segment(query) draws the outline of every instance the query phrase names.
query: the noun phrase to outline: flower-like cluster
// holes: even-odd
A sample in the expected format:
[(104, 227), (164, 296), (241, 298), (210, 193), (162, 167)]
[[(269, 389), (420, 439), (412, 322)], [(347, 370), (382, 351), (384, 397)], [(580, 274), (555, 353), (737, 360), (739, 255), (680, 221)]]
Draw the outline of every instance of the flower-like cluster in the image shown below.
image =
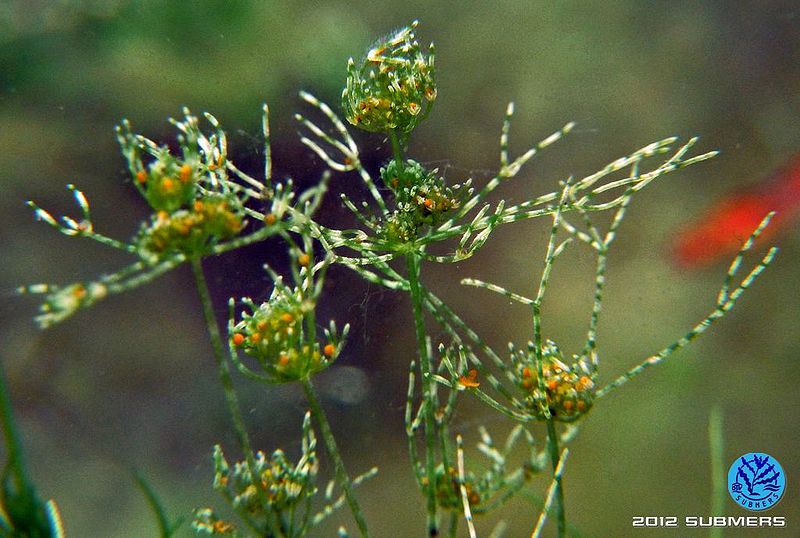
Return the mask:
[(135, 179), (141, 191), (150, 205), (154, 210), (172, 212), (188, 204), (194, 199), (197, 181), (197, 163), (181, 160), (171, 155), (167, 149), (161, 149), (157, 158), (147, 167), (142, 167), (136, 171)]
[(249, 513), (256, 513), (262, 509), (256, 489), (261, 488), (265, 494), (268, 508), (275, 513), (289, 510), (316, 492), (315, 484), (319, 466), (314, 448), (315, 442), (312, 432), (312, 445), (296, 464), (288, 460), (284, 452), (280, 449), (275, 450), (268, 459), (264, 453), (259, 451), (255, 456), (256, 474), (254, 478), (245, 462), (236, 462), (231, 469), (225, 458), (220, 447), (216, 445), (213, 456), (215, 468), (214, 489), (229, 491), (235, 509), (242, 509)]
[(433, 44), (425, 55), (415, 38), (414, 30), (419, 23), (415, 22), (376, 42), (358, 66), (351, 57), (348, 63), (347, 83), (342, 95), (343, 108), (348, 121), (359, 128), (372, 132), (409, 134), (427, 115), (437, 95), (434, 77), (434, 57)]
[[(226, 459), (220, 446), (214, 446), (213, 459), (215, 472), (214, 489), (230, 502), (232, 508), (254, 527), (267, 529), (284, 524), (307, 510), (309, 498), (317, 493), (316, 482), (319, 466), (316, 450), (316, 438), (310, 424), (310, 414), (306, 414), (303, 425), (302, 454), (296, 463), (289, 460), (281, 449), (276, 449), (269, 458), (260, 450), (253, 458), (230, 465)], [(233, 524), (219, 518), (215, 512), (208, 507), (196, 510), (193, 527), (199, 534), (218, 535), (237, 535)]]
[[(461, 486), (462, 482), (459, 477), (457, 469), (451, 466), (445, 471), (444, 467), (441, 465), (436, 468), (436, 477), (435, 494), (437, 502), (441, 508), (459, 512), (463, 510), (463, 504), (461, 490)], [(483, 499), (479, 491), (476, 486), (476, 481), (472, 473), (468, 473), (463, 482), (466, 489), (468, 502), (473, 509), (479, 506)]]
[(545, 394), (541, 394), (534, 355), (531, 350), (512, 353), (515, 383), (525, 392), (524, 401), (531, 411), (541, 420), (545, 419), (540, 402), (545, 402), (553, 419), (563, 422), (575, 421), (589, 411), (594, 401), (596, 390), (593, 369), (579, 358), (571, 367), (564, 362), (562, 353), (554, 343), (548, 340), (542, 347), (542, 374), (544, 382)]
[(229, 198), (218, 195), (209, 195), (193, 201), (189, 209), (180, 209), (171, 213), (163, 210), (153, 216), (151, 224), (142, 228), (138, 241), (140, 256), (145, 259), (157, 259), (166, 252), (173, 251), (183, 253), (190, 257), (193, 253), (201, 253), (219, 241), (235, 237), (243, 228), (243, 220), (241, 214), (230, 207)]
[[(280, 383), (305, 379), (326, 368), (338, 358), (349, 327), (345, 326), (344, 331), (339, 336), (334, 321), (324, 332), (324, 342), (317, 342), (314, 316), (315, 302), (313, 296), (308, 296), (307, 291), (300, 286), (292, 288), (287, 286), (278, 278), (270, 298), (259, 306), (249, 299), (241, 301), (249, 311), (243, 312), (241, 320), (234, 325), (232, 320), (229, 327), (229, 342), (233, 359), (240, 370), (247, 371), (238, 358), (239, 350), (255, 359), (266, 374), (265, 381)], [(310, 269), (302, 268), (305, 275)]]
[[(101, 275), (96, 282), (75, 283), (68, 286), (41, 284), (19, 287), (18, 292), (46, 296), (36, 320), (41, 327), (47, 327), (65, 320), (77, 311), (90, 306), (107, 296), (130, 290), (145, 284), (186, 262), (224, 253), (284, 233), (299, 221), (307, 226), (327, 189), (327, 175), (315, 186), (296, 196), (292, 181), (272, 183), (270, 146), (265, 144), (265, 171), (263, 180), (256, 179), (238, 169), (228, 157), (227, 136), (213, 115), (206, 113), (205, 118), (212, 129), (208, 134), (201, 129), (198, 118), (185, 109), (182, 120), (170, 120), (179, 132), (176, 151), (134, 132), (126, 119), (117, 129), (117, 137), (133, 184), (153, 210), (129, 241), (121, 241), (100, 233), (93, 223), (89, 202), (84, 193), (71, 184), (67, 187), (81, 211), (78, 218), (65, 215), (58, 218), (32, 201), (28, 202), (37, 219), (68, 236), (89, 239), (136, 257), (135, 261), (117, 271)], [(269, 141), (268, 107), (264, 106), (262, 124), (265, 139)]]
[[(497, 445), (485, 427), (479, 426), (480, 439), (476, 449), (488, 460), (479, 466), (480, 470), (476, 472), (471, 471), (464, 462), (463, 440), (458, 435), (456, 441), (456, 454), (436, 466), (433, 496), (438, 506), (447, 511), (460, 512), (464, 511), (464, 504), (468, 503), (470, 512), (477, 514), (487, 513), (501, 505), (512, 496), (535, 474), (541, 471), (547, 464), (546, 453), (537, 449), (532, 434), (521, 425), (517, 425), (509, 433), (504, 442)], [(423, 490), (428, 491), (429, 478), (422, 472), (423, 464), (418, 461), (417, 466), (419, 483)], [(522, 460), (512, 464), (513, 456), (520, 447), (525, 455)], [(525, 447), (517, 446), (521, 442)]]
[(210, 508), (195, 509), (192, 527), (198, 535), (217, 535), (238, 536), (239, 534), (233, 524), (221, 518)]
[(39, 313), (36, 317), (36, 321), (43, 329), (58, 323), (69, 317), (79, 309), (91, 306), (96, 302), (106, 297), (108, 293), (108, 288), (105, 284), (98, 282), (91, 282), (85, 283), (80, 282), (61, 287), (53, 285), (39, 284), (18, 288), (19, 293), (45, 294), (46, 298), (39, 308)]
[(446, 186), (443, 178), (438, 175), (438, 170), (428, 170), (416, 161), (408, 160), (402, 163), (393, 160), (381, 169), (381, 179), (394, 192), (397, 209), (385, 217), (384, 222), (380, 223), (379, 229), (385, 239), (404, 242), (415, 239), (419, 228), (425, 225), (433, 226), (440, 223), (454, 209), (459, 208), (465, 195), (465, 190), (460, 184), (450, 187)]
[(181, 121), (172, 120), (180, 133), (178, 137), (180, 156), (174, 155), (168, 147), (159, 145), (131, 131), (130, 124), (124, 120), (118, 131), (118, 138), (136, 187), (154, 211), (149, 221), (144, 223), (134, 241), (136, 253), (146, 262), (153, 265), (175, 254), (181, 254), (188, 258), (199, 257), (209, 254), (213, 246), (235, 237), (244, 229), (245, 201), (264, 192), (262, 184), (258, 190), (247, 188), (232, 181), (228, 175), (227, 165), (236, 170), (228, 161), (226, 136), (213, 116), (205, 115), (216, 131), (208, 136), (201, 131), (196, 117), (185, 110), (186, 117)]

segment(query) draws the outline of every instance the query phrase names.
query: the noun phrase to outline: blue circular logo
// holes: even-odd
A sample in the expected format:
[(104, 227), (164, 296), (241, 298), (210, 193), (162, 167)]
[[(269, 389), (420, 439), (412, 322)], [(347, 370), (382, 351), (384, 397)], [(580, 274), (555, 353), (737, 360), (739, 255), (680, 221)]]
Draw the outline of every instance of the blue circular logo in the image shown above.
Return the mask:
[(728, 491), (735, 502), (744, 508), (753, 511), (763, 511), (775, 506), (780, 500), (784, 492), (786, 484), (784, 471), (777, 460), (764, 453), (747, 453), (736, 459), (731, 466), (728, 473)]

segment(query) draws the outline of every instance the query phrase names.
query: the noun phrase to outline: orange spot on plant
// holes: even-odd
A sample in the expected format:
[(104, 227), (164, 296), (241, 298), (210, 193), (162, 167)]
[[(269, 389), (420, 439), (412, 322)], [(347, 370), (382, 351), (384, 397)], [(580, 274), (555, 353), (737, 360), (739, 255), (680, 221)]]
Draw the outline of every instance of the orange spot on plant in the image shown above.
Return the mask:
[(163, 193), (167, 194), (171, 193), (174, 189), (175, 185), (173, 180), (168, 177), (163, 179), (161, 183), (161, 189)]
[(79, 300), (80, 300), (86, 297), (87, 293), (87, 292), (86, 288), (82, 285), (77, 285), (72, 292), (73, 297)]
[(143, 170), (139, 170), (136, 174), (136, 178), (139, 184), (145, 184), (147, 180), (147, 173)]
[(213, 523), (213, 529), (215, 533), (219, 533), (224, 534), (231, 532), (234, 528), (232, 524), (222, 520), (218, 520)]
[(288, 312), (281, 315), (281, 320), (285, 322), (286, 323), (291, 323), (294, 321), (294, 317), (289, 313)]
[(324, 346), (323, 351), (324, 355), (328, 357), (332, 357), (335, 352), (335, 346), (331, 344), (328, 344)]
[(463, 386), (469, 388), (477, 388), (480, 384), (477, 380), (478, 373), (476, 369), (470, 369), (465, 376), (460, 376), (458, 382)]
[(299, 265), (304, 266), (304, 267), (309, 265), (311, 259), (309, 255), (304, 253), (298, 256), (298, 261)]
[(243, 344), (245, 340), (245, 336), (243, 334), (239, 333), (235, 333), (232, 338), (233, 343), (235, 346), (239, 346)]
[(191, 179), (193, 170), (191, 166), (187, 164), (181, 166), (179, 173), (179, 177), (181, 182), (186, 183)]
[(274, 214), (270, 213), (269, 213), (264, 216), (263, 220), (264, 220), (265, 224), (270, 225), (276, 224), (277, 218)]
[(533, 383), (532, 379), (528, 378), (524, 378), (521, 384), (523, 388), (527, 389), (531, 389), (533, 387)]

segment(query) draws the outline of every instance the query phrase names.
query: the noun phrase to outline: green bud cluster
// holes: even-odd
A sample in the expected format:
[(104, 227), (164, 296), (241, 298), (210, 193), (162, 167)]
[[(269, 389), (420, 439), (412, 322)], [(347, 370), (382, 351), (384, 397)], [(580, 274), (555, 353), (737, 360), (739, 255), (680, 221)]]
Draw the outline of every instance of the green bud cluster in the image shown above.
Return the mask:
[[(310, 498), (317, 493), (316, 482), (319, 466), (316, 450), (316, 439), (311, 424), (311, 418), (309, 412), (304, 417), (301, 444), (302, 454), (296, 463), (290, 461), (281, 449), (275, 450), (269, 458), (261, 451), (257, 452), (251, 462), (243, 461), (229, 465), (220, 446), (216, 444), (212, 455), (215, 473), (213, 487), (227, 500), (235, 511), (260, 527), (268, 528), (276, 522), (282, 524), (307, 511)], [(223, 520), (209, 507), (195, 510), (195, 518), (192, 525), (198, 534), (236, 536), (240, 535), (232, 524)]]
[(302, 289), (285, 287), (281, 282), (277, 282), (269, 300), (258, 306), (248, 300), (243, 301), (251, 312), (243, 312), (241, 321), (230, 328), (230, 344), (233, 352), (241, 350), (247, 355), (253, 357), (272, 381), (278, 383), (296, 381), (306, 378), (326, 368), (336, 360), (343, 345), (341, 341), (347, 333), (347, 326), (341, 337), (337, 335), (335, 323), (331, 322), (330, 329), (325, 330), (325, 341), (320, 345), (305, 325), (308, 317), (313, 314), (315, 303), (304, 295)]
[[(458, 471), (453, 467), (448, 467), (446, 472), (444, 466), (439, 465), (436, 470), (436, 475), (435, 496), (438, 504), (442, 509), (453, 511), (460, 513), (463, 511), (463, 504), (461, 490), (461, 482), (458, 475)], [(466, 489), (468, 500), (472, 509), (478, 508), (482, 498), (477, 487), (475, 477), (470, 474), (465, 477), (464, 485)]]
[(228, 196), (210, 195), (195, 200), (189, 209), (181, 209), (174, 212), (160, 211), (152, 217), (151, 223), (140, 231), (138, 243), (140, 255), (145, 259), (157, 259), (167, 252), (180, 252), (190, 256), (207, 252), (208, 248), (219, 241), (235, 237), (243, 227), (243, 221), (240, 213), (231, 209)]
[(88, 307), (107, 296), (108, 288), (105, 284), (98, 282), (79, 282), (63, 287), (41, 284), (19, 289), (31, 293), (41, 293), (46, 294), (46, 300), (40, 307), (40, 313), (36, 318), (37, 323), (43, 328), (49, 327), (66, 319), (80, 309)]
[(143, 168), (137, 171), (135, 179), (149, 204), (154, 210), (172, 212), (188, 204), (194, 199), (197, 181), (197, 164), (181, 160), (171, 155), (168, 150), (162, 149), (157, 157), (147, 168)]
[(264, 509), (260, 502), (257, 488), (261, 488), (266, 495), (268, 509), (275, 514), (290, 510), (316, 492), (315, 483), (319, 466), (314, 449), (306, 451), (296, 465), (289, 461), (281, 449), (275, 450), (269, 458), (260, 450), (255, 456), (255, 480), (249, 469), (246, 462), (237, 462), (231, 468), (223, 455), (221, 448), (217, 444), (213, 456), (215, 469), (214, 488), (229, 493), (234, 509), (242, 509), (251, 515)]
[(385, 133), (395, 132), (407, 135), (427, 116), (437, 95), (434, 73), (434, 51), (432, 43), (426, 56), (415, 39), (414, 30), (419, 22), (415, 21), (410, 25), (376, 42), (358, 65), (351, 57), (348, 63), (348, 76), (342, 99), (345, 116), (351, 124), (367, 131)]
[(136, 187), (154, 211), (150, 219), (143, 223), (133, 242), (134, 250), (151, 266), (179, 253), (189, 258), (198, 258), (212, 253), (212, 247), (222, 241), (236, 237), (245, 227), (245, 212), (244, 205), (252, 193), (230, 178), (228, 167), (226, 138), (217, 120), (209, 114), (204, 115), (214, 129), (212, 135), (202, 133), (197, 118), (184, 108), (185, 117), (181, 120), (171, 120), (179, 132), (177, 139), (180, 154), (173, 154), (169, 147), (160, 145), (132, 131), (130, 123), (125, 119), (117, 130), (117, 137)]
[(194, 511), (194, 519), (192, 522), (192, 529), (199, 535), (206, 535), (229, 536), (237, 537), (241, 535), (233, 524), (221, 518), (210, 508), (202, 508)]
[(573, 422), (589, 411), (594, 401), (596, 390), (593, 373), (580, 359), (570, 367), (564, 362), (562, 353), (554, 343), (548, 340), (544, 345), (542, 351), (542, 372), (546, 394), (541, 395), (535, 359), (532, 351), (512, 353), (512, 361), (514, 365), (515, 382), (525, 393), (524, 400), (532, 412), (542, 421), (546, 418), (539, 404), (544, 399), (553, 419), (563, 422)]
[(393, 160), (380, 170), (383, 181), (394, 193), (397, 209), (386, 217), (385, 221), (381, 224), (381, 231), (386, 239), (405, 242), (413, 240), (423, 225), (435, 225), (443, 221), (450, 211), (459, 207), (464, 196), (461, 186), (447, 187), (436, 169), (429, 171), (416, 161), (408, 160), (401, 164)]

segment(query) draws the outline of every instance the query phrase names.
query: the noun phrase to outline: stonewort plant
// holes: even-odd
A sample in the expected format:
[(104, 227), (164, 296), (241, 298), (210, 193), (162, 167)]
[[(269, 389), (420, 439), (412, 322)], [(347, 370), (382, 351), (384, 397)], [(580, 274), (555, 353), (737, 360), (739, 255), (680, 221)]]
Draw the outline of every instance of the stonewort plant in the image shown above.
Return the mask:
[[(501, 128), (498, 172), (480, 188), (468, 178), (449, 186), (440, 172), (405, 156), (411, 134), (430, 113), (437, 97), (433, 45), (423, 48), (415, 38), (417, 21), (377, 41), (359, 61), (349, 60), (341, 105), (345, 120), (353, 126), (389, 139), (394, 155), (378, 170), (369, 170), (344, 120), (329, 106), (304, 91), (300, 95), (311, 111), (296, 117), (303, 131), (301, 141), (327, 165), (316, 185), (299, 194), (291, 181), (273, 181), (268, 108), (263, 107), (264, 177), (256, 178), (239, 169), (229, 155), (226, 133), (212, 115), (205, 114), (203, 123), (188, 111), (176, 121), (178, 152), (135, 133), (126, 119), (116, 132), (133, 184), (153, 211), (128, 242), (96, 232), (86, 195), (69, 185), (82, 215), (58, 219), (31, 202), (36, 217), (67, 236), (91, 239), (134, 258), (128, 266), (90, 282), (26, 285), (19, 292), (45, 296), (35, 321), (45, 330), (110, 295), (132, 290), (185, 263), (191, 267), (241, 460), (230, 464), (219, 444), (213, 450), (214, 488), (228, 506), (225, 513), (206, 507), (195, 510), (191, 525), (198, 535), (300, 537), (346, 504), (362, 537), (370, 534), (354, 488), (377, 473), (375, 468), (350, 476), (311, 378), (340, 357), (350, 327), (319, 323), (316, 314), (327, 270), (335, 264), (353, 271), (366, 281), (409, 295), (416, 336), (415, 359), (410, 362), (404, 420), (411, 469), (428, 515), (420, 534), (456, 536), (462, 518), (471, 537), (477, 536), (475, 521), (530, 488), (531, 476), (548, 472), (550, 483), (537, 511), (528, 515), (532, 536), (540, 536), (550, 516), (560, 537), (570, 530), (562, 482), (570, 442), (591, 409), (604, 396), (686, 346), (726, 314), (773, 259), (774, 247), (739, 281), (744, 256), (772, 217), (763, 219), (731, 263), (713, 310), (685, 335), (602, 387), (599, 379), (601, 351), (596, 337), (605, 287), (607, 258), (634, 195), (658, 178), (716, 155), (715, 151), (689, 156), (697, 138), (680, 145), (675, 137), (660, 140), (614, 160), (593, 174), (561, 180), (556, 190), (516, 203), (488, 201), (498, 188), (517, 177), (537, 154), (569, 133), (574, 124), (568, 123), (517, 157), (510, 154), (509, 142), (514, 105), (509, 103)], [(537, 291), (532, 298), (483, 281), (465, 278), (461, 283), (493, 291), (530, 308), (531, 338), (524, 346), (511, 345), (505, 359), (422, 281), (423, 268), (430, 263), (450, 264), (475, 256), (499, 226), (543, 216), (551, 221), (542, 272), (530, 281)], [(584, 346), (571, 357), (544, 336), (542, 302), (558, 257), (574, 245), (588, 247), (595, 257), (594, 297)], [(220, 332), (203, 269), (202, 261), (274, 236), (289, 245), (289, 274), (280, 275), (264, 260), (273, 291), (265, 302), (231, 297), (226, 336)], [(310, 407), (303, 421), (300, 459), (293, 461), (279, 448), (269, 455), (253, 448), (232, 378), (235, 372), (268, 390), (276, 383), (298, 383)], [(3, 426), (9, 457), (3, 480), (0, 528), (9, 536), (64, 536), (55, 501), (41, 502), (29, 478), (4, 381), (0, 388)], [(497, 444), (486, 427), (480, 426), (477, 447), (486, 462), (465, 462), (462, 436), (453, 432), (452, 420), (460, 399), (473, 396), (514, 425), (504, 442)], [(333, 174), (362, 181), (371, 199), (358, 202), (341, 192), (341, 200), (359, 222), (355, 228), (343, 228), (315, 217)], [(336, 477), (320, 493), (316, 480), (320, 469), (313, 421), (319, 430)], [(171, 536), (181, 523), (170, 520), (144, 478), (139, 483), (155, 511), (162, 536)], [(611, 223), (604, 233), (593, 215), (610, 211)], [(499, 537), (507, 526), (500, 520), (490, 534)]]

